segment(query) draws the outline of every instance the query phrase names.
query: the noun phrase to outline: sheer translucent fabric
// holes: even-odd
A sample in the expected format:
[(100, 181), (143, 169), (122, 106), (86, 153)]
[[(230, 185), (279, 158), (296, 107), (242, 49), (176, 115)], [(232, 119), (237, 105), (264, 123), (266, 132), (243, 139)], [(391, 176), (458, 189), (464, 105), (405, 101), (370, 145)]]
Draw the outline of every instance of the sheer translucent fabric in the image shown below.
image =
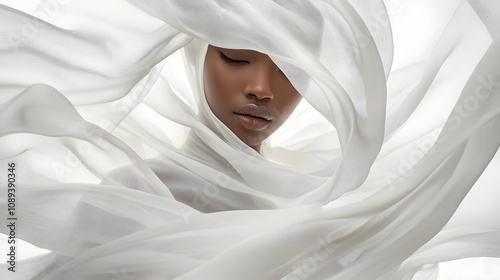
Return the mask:
[[(57, 0), (51, 1), (0, 1), (0, 91), (0, 156), (3, 163), (16, 162), (19, 238), (52, 252), (20, 263), (15, 275), (2, 268), (0, 275), (22, 279), (434, 279), (440, 262), (468, 257), (500, 257), (500, 212), (493, 198), (499, 194), (498, 156), (494, 158), (500, 144), (500, 44), (498, 40), (500, 5), (494, 1), (469, 0), (426, 1), (284, 1), (230, 1), (132, 0), (82, 1)], [(305, 98), (293, 115), (264, 145), (260, 154), (245, 145), (211, 113), (203, 93), (203, 64), (208, 44), (235, 49), (250, 49), (268, 54)], [(2, 183), (1, 212), (7, 210), (6, 189)]]

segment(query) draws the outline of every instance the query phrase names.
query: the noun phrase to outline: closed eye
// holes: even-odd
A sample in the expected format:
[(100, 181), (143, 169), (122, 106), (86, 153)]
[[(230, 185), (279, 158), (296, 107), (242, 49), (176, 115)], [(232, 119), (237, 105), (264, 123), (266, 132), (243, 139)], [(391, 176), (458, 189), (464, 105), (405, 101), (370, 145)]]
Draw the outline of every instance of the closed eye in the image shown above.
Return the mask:
[(250, 61), (243, 60), (239, 60), (233, 59), (224, 54), (223, 52), (219, 51), (220, 55), (221, 58), (225, 61), (230, 64), (237, 65), (241, 65), (250, 63), (248, 62)]

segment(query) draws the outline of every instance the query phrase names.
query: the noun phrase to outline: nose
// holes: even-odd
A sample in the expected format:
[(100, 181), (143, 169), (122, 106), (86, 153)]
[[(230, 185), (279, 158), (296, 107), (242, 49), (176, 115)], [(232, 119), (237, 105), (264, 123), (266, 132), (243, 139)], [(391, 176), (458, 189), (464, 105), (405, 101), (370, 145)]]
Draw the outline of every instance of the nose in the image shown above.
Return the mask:
[(244, 93), (247, 98), (254, 99), (261, 101), (271, 101), (274, 97), (272, 90), (272, 73), (269, 67), (264, 66), (260, 67), (256, 67), (253, 72), (251, 76), (248, 80)]

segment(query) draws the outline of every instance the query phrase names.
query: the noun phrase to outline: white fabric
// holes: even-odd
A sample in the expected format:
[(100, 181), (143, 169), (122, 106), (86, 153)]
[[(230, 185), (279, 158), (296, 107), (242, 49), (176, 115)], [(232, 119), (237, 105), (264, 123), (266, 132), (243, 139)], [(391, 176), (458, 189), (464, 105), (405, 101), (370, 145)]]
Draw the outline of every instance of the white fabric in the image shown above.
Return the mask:
[[(359, 1), (184, 1), (179, 0), (33, 1), (0, 1), (10, 6), (0, 6), (1, 162), (17, 162), (19, 238), (54, 252), (19, 264), (16, 279), (206, 279), (418, 279), (433, 279), (439, 262), (468, 257), (500, 257), (500, 218), (481, 222), (471, 217), (500, 213), (493, 203), (486, 213), (472, 210), (477, 204), (468, 202), (470, 188), (483, 190), (470, 201), (482, 203), (494, 193), (499, 174), (490, 168), (481, 176), (500, 146), (500, 81), (499, 3), (492, 1)], [(203, 63), (208, 44), (229, 48), (253, 49), (269, 55), (304, 97), (304, 101), (283, 127), (265, 143), (261, 155), (245, 145), (212, 114), (202, 92)], [(0, 209), (7, 209), (7, 200), (2, 196)], [(13, 275), (2, 267), (1, 277)]]

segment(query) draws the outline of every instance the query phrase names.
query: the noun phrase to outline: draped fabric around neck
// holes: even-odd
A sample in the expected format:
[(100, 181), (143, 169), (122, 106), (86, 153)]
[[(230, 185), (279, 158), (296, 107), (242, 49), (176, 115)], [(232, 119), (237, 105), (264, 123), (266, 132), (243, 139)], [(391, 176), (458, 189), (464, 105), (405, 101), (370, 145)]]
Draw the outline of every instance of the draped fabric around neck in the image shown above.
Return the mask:
[[(164, 0), (54, 1), (30, 1), (24, 5), (0, 1), (0, 30), (1, 94), (0, 158), (17, 164), (18, 237), (52, 253), (21, 262), (15, 279), (112, 279), (118, 275), (135, 279), (420, 279), (432, 279), (438, 273), (436, 263), (466, 257), (500, 257), (500, 218), (480, 223), (469, 218), (475, 207), (468, 200), (488, 204), (497, 176), (498, 156), (494, 158), (500, 144), (499, 42), (497, 17), (500, 5), (491, 2), (451, 0), (442, 5), (431, 1), (401, 1), (397, 10), (391, 1), (184, 1)], [(244, 144), (212, 114), (204, 95), (203, 66), (208, 44), (226, 48), (257, 50), (270, 56), (304, 98), (289, 120), (264, 144), (260, 154)], [(433, 13), (435, 20), (419, 25), (413, 23), (427, 18), (426, 13)], [(0, 207), (7, 210), (8, 200), (1, 196)], [(4, 266), (0, 275), (11, 276)], [(442, 248), (459, 248), (455, 253)]]

